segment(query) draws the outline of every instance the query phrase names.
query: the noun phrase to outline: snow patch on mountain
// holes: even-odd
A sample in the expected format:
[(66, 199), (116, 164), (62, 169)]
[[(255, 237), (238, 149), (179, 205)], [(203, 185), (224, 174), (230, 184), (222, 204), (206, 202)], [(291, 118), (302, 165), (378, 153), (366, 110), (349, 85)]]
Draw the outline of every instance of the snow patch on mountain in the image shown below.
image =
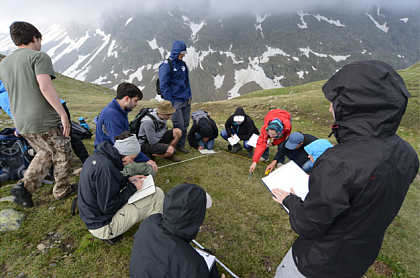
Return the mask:
[(377, 22), (372, 16), (373, 15), (371, 15), (367, 13), (365, 13), (375, 24), (376, 27), (386, 33), (388, 33), (389, 27), (386, 26), (387, 22), (386, 22), (382, 25)]
[(245, 62), (242, 60), (240, 61), (236, 60), (235, 55), (235, 54), (231, 52), (232, 46), (231, 44), (230, 47), (228, 51), (222, 52), (224, 51), (219, 51), (219, 54), (222, 55), (226, 55), (226, 56), (231, 58), (234, 64), (238, 64), (243, 63)]
[(161, 55), (162, 59), (165, 59), (165, 49), (163, 47), (159, 47), (157, 44), (156, 38), (152, 38), (154, 39), (150, 41), (147, 41), (152, 50), (158, 49)]
[(399, 20), (405, 23), (407, 23), (409, 19), (410, 18), (400, 18)]
[(107, 56), (103, 58), (112, 57), (118, 58), (118, 52), (113, 49), (115, 49), (119, 46), (116, 45), (116, 40), (112, 40), (111, 44), (110, 44), (107, 54)]
[(225, 75), (220, 75), (218, 74), (217, 76), (213, 77), (214, 81), (214, 85), (216, 90), (220, 89), (222, 86), (224, 81)]
[(320, 57), (324, 58), (329, 56), (326, 54), (317, 53), (313, 51), (308, 47), (306, 48), (299, 48), (300, 52), (301, 50), (301, 55), (305, 55), (308, 59), (309, 57), (309, 53), (311, 53), (318, 57)]
[(274, 48), (267, 46), (267, 51), (262, 54), (260, 59), (260, 63), (267, 63), (269, 60), (269, 58), (277, 55), (281, 55), (283, 56), (290, 57), (290, 55), (286, 54), (283, 50), (276, 48)]
[(299, 28), (304, 29), (308, 28), (308, 26), (306, 22), (304, 20), (304, 16), (309, 15), (311, 14), (305, 13), (301, 10), (299, 10), (298, 12), (297, 10), (297, 13), (300, 17), (301, 22), (302, 20), (302, 24), (297, 24)]
[[(77, 51), (91, 36), (89, 35), (89, 31), (88, 29), (83, 37), (79, 38), (80, 39), (73, 40), (68, 36), (67, 36), (57, 45), (48, 50), (47, 53), (51, 58), (53, 64), (55, 63), (64, 57), (68, 54), (74, 51)], [(67, 45), (66, 49), (62, 49), (63, 45)], [(57, 49), (60, 49), (60, 53), (56, 53)], [(79, 56), (78, 62), (81, 63), (80, 58), (82, 56)]]
[(341, 24), (340, 20), (336, 20), (328, 19), (327, 17), (319, 15), (319, 14), (315, 15), (312, 15), (319, 21), (321, 21), (322, 20), (334, 25), (338, 26), (339, 27), (345, 27), (345, 25)]
[(127, 26), (133, 19), (133, 17), (132, 17), (128, 19), (124, 26)]
[(279, 77), (275, 76), (273, 80), (267, 77), (263, 69), (259, 66), (257, 57), (253, 59), (249, 58), (249, 63), (247, 69), (235, 70), (235, 84), (233, 88), (228, 91), (228, 99), (240, 96), (239, 91), (242, 86), (253, 81), (257, 84), (264, 89), (277, 88), (282, 87), (279, 80), (284, 79), (284, 75)]
[(330, 57), (335, 60), (335, 62), (345, 61), (347, 58), (351, 56), (352, 55), (343, 56), (339, 55), (333, 56), (335, 55), (327, 55)]
[(259, 30), (260, 30), (262, 37), (264, 38), (263, 30), (262, 29), (261, 25), (264, 20), (271, 15), (270, 14), (270, 13), (266, 14), (265, 13), (264, 17), (259, 16), (261, 15), (256, 15), (256, 19), (257, 23), (255, 25), (256, 31)]
[(195, 42), (196, 42), (196, 38), (197, 34), (202, 28), (204, 26), (208, 24), (204, 21), (200, 22), (202, 23), (197, 24), (191, 21), (190, 20), (189, 18), (184, 15), (182, 17), (185, 22), (184, 24), (188, 25), (192, 31), (191, 38), (192, 41)]

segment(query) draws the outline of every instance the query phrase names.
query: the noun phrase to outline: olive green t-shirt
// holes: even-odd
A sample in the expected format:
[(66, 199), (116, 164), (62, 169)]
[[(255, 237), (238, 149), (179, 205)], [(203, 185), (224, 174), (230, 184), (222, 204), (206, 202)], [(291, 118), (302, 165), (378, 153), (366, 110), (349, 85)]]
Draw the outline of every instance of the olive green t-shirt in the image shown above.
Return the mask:
[(50, 57), (46, 53), (24, 48), (19, 48), (0, 62), (0, 81), (1, 79), (9, 96), (10, 104), (10, 108), (14, 121), (15, 126), (21, 134), (38, 133), (49, 131), (59, 126), (61, 118), (55, 110), (44, 97), (39, 87), (36, 76), (42, 74), (49, 74), (53, 80), (55, 75)]

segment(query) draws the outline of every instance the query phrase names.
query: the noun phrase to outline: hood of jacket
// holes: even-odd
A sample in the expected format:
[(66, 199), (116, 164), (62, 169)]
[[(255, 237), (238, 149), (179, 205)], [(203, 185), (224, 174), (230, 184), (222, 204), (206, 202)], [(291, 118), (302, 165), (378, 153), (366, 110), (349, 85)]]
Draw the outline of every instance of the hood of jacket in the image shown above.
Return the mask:
[(410, 94), (406, 88), (403, 78), (389, 65), (384, 62), (373, 60), (353, 63), (345, 66), (326, 82), (322, 89), (327, 99), (333, 103), (333, 108), (335, 115), (335, 123), (333, 130), (338, 142), (359, 137), (375, 137), (382, 138), (391, 136), (395, 134), (405, 111)]
[(213, 128), (208, 119), (204, 118), (200, 118), (198, 124), (198, 133), (203, 137), (209, 137), (210, 140), (214, 139), (213, 130)]
[(119, 153), (117, 149), (113, 147), (113, 145), (107, 141), (103, 141), (97, 145), (96, 149), (98, 153), (105, 156), (110, 160), (111, 160), (114, 166), (120, 171), (124, 170), (124, 166)]
[(242, 107), (238, 107), (235, 111), (233, 115), (234, 116), (242, 116), (246, 117), (246, 115), (243, 108)]
[(183, 51), (187, 49), (186, 44), (182, 41), (174, 41), (172, 48), (170, 57), (172, 61), (178, 61), (178, 56), (182, 50)]
[(317, 140), (316, 140), (304, 147), (304, 151), (305, 150), (307, 154), (312, 156), (314, 160), (315, 161), (310, 164), (313, 165), (318, 158), (329, 148), (333, 147), (333, 146), (328, 140), (324, 139), (319, 139)]
[(181, 184), (172, 189), (166, 194), (164, 199), (162, 223), (169, 233), (188, 241), (188, 242), (195, 238), (202, 223), (205, 217), (206, 209), (206, 193), (202, 188), (194, 184)]

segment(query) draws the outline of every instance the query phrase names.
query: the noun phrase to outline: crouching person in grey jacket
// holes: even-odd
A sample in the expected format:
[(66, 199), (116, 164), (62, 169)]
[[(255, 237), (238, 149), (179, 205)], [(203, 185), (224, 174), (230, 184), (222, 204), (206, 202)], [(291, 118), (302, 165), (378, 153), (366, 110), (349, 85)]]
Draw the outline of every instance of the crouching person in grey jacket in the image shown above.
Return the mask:
[(160, 188), (156, 187), (156, 192), (131, 204), (126, 203), (134, 193), (142, 188), (143, 181), (140, 179), (145, 177), (138, 175), (130, 177), (124, 176), (120, 171), (127, 165), (133, 162), (134, 158), (140, 153), (140, 146), (135, 135), (131, 134), (127, 130), (114, 138), (114, 146), (106, 140), (97, 145), (96, 150), (85, 162), (80, 175), (78, 193), (78, 204), (80, 216), (91, 233), (96, 237), (113, 244), (121, 240), (122, 234), (130, 228), (136, 223), (155, 213), (162, 213), (164, 194)]

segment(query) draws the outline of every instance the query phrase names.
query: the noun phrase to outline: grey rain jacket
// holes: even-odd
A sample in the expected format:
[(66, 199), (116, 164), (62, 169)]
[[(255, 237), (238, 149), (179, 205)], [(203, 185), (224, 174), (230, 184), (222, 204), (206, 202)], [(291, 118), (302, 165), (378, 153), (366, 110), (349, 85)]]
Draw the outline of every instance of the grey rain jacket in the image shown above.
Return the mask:
[(385, 231), (399, 211), (409, 187), (417, 173), (419, 165), (417, 154), (410, 145), (399, 137), (396, 132), (406, 108), (409, 95), (403, 80), (388, 64), (378, 61), (365, 61), (346, 65), (323, 85), (323, 91), (327, 99), (334, 104), (335, 120), (334, 132), (339, 144), (329, 149), (317, 159), (312, 170), (309, 181), (309, 192), (304, 202), (295, 195), (290, 195), (284, 199), (283, 203), (290, 211), (289, 220), (293, 229), (299, 236), (292, 246), (294, 262), (301, 273), (307, 277), (333, 278), (351, 278), (363, 276), (369, 267), (375, 260), (380, 250)]

